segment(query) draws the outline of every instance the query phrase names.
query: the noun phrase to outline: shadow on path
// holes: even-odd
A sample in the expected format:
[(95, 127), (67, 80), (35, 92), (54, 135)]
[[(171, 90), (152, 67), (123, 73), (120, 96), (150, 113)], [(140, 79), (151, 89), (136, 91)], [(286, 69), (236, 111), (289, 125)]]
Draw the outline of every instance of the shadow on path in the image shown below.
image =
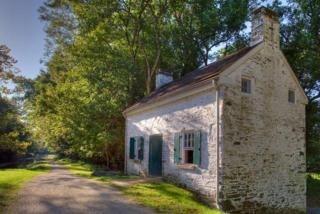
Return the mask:
[(94, 181), (72, 175), (62, 166), (54, 164), (51, 172), (38, 177), (23, 188), (19, 194), (16, 202), (10, 206), (6, 213), (23, 214), (40, 213), (104, 213), (120, 214), (153, 213), (152, 210), (137, 205), (123, 196), (121, 192), (111, 187), (100, 184)]

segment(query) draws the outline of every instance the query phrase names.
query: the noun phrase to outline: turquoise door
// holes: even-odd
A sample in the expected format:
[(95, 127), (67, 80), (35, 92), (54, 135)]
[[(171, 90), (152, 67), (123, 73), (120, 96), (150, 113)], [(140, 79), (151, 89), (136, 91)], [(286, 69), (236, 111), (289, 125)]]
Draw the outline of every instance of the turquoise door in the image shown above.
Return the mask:
[(162, 174), (162, 136), (160, 135), (151, 135), (149, 141), (149, 175), (154, 176), (161, 176)]

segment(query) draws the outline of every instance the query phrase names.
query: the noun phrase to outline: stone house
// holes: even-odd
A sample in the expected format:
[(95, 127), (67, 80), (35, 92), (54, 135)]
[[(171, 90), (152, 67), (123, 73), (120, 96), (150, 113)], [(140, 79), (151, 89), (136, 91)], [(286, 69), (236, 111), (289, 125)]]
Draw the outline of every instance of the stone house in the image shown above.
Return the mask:
[(184, 186), (197, 193), (212, 205), (232, 213), (265, 213), (270, 209), (273, 213), (288, 210), (297, 210), (304, 211), (306, 207), (306, 185), (305, 172), (306, 168), (305, 139), (305, 108), (307, 98), (296, 77), (279, 47), (279, 23), (277, 15), (269, 9), (259, 8), (253, 12), (252, 33), (250, 46), (213, 63), (189, 73), (179, 80), (174, 81), (170, 73), (158, 72), (156, 79), (156, 90), (146, 97), (124, 111), (126, 123), (125, 169), (127, 173), (149, 176), (160, 176)]

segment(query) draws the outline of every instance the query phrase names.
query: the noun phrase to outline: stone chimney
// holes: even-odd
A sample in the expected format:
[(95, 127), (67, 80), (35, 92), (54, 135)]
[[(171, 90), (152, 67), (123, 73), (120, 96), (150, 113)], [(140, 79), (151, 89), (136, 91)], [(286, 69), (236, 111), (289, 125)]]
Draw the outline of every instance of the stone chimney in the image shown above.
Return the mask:
[(280, 26), (279, 19), (277, 13), (270, 9), (263, 7), (259, 7), (261, 8), (255, 9), (252, 13), (252, 26), (251, 37), (250, 46), (252, 46), (262, 41), (273, 48), (279, 48), (280, 44)]
[(172, 73), (168, 72), (169, 71), (164, 71), (160, 69), (159, 70), (156, 75), (156, 89), (157, 89), (173, 81), (173, 78)]

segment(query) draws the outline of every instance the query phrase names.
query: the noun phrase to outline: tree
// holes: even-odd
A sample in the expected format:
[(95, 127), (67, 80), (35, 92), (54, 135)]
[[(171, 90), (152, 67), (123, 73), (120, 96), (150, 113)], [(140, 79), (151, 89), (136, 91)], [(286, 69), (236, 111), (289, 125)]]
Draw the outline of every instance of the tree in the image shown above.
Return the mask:
[(281, 47), (290, 64), (295, 72), (309, 100), (309, 102), (306, 108), (306, 123), (307, 127), (306, 132), (307, 146), (308, 168), (311, 169), (320, 168), (320, 84), (320, 5), (320, 1), (304, 0), (290, 0), (287, 5), (282, 5), (280, 1), (276, 1), (270, 6), (277, 10), (283, 20), (281, 28)]
[(5, 95), (7, 95), (18, 90), (9, 90), (7, 85), (11, 80), (11, 82), (20, 84), (23, 83), (24, 78), (17, 76), (18, 71), (13, 67), (16, 61), (10, 54), (10, 49), (4, 45), (0, 45), (0, 162), (9, 161), (13, 159), (16, 155), (25, 153), (30, 145), (28, 133), (25, 127), (25, 124), (21, 122), (19, 112), (16, 101), (14, 99), (10, 99)]
[(48, 39), (49, 57), (45, 58), (47, 67), (46, 71), (41, 73), (31, 85), (28, 102), (29, 122), (33, 124), (33, 135), (42, 142), (46, 142), (58, 152), (68, 156), (102, 162), (111, 168), (122, 163), (124, 143), (124, 123), (122, 110), (153, 90), (155, 74), (159, 68), (170, 69), (177, 78), (200, 66), (208, 63), (213, 57), (212, 47), (231, 40), (236, 36), (236, 32), (244, 27), (243, 23), (247, 15), (247, 1), (227, 1), (219, 0), (215, 1), (199, 0), (191, 1), (141, 0), (136, 1), (126, 0), (102, 0), (82, 1), (60, 0), (47, 0), (40, 9), (40, 18), (46, 22), (46, 31)]

